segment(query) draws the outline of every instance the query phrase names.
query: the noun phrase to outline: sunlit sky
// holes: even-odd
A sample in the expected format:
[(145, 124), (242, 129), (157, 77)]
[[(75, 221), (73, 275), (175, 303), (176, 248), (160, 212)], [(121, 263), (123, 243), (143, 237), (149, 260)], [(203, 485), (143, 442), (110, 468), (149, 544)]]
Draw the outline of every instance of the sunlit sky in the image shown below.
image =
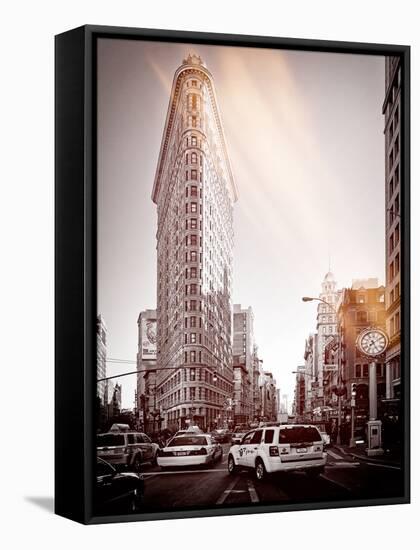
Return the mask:
[[(384, 282), (385, 249), (384, 232), (384, 140), (381, 108), (384, 96), (384, 57), (370, 56), (102, 39), (98, 48), (98, 312), (104, 316), (108, 331), (108, 357), (135, 361), (137, 349), (137, 318), (141, 310), (156, 307), (156, 241), (157, 215), (151, 194), (174, 72), (189, 52), (200, 55), (212, 73), (239, 197), (234, 209), (235, 246), (234, 251), (233, 301), (245, 307), (252, 306), (255, 317), (255, 335), (264, 369), (272, 372), (282, 393), (287, 393), (292, 402), (295, 378), (292, 372), (303, 360), (305, 338), (315, 330), (316, 304), (301, 302), (302, 295), (318, 295), (330, 263), (340, 288), (350, 286), (354, 278), (378, 277), (380, 283)], [(132, 407), (134, 402), (135, 376), (121, 377), (123, 407)], [(108, 363), (108, 376), (136, 369), (134, 365), (121, 365)]]

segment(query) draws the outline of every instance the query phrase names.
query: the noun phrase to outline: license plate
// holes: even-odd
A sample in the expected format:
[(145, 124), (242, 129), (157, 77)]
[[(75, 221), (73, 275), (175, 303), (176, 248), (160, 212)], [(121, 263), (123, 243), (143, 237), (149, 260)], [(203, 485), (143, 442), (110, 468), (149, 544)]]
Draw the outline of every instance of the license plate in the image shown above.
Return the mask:
[(179, 451), (178, 453), (177, 451), (177, 456), (185, 456), (189, 453), (188, 452), (184, 451)]
[(307, 448), (297, 448), (296, 451), (298, 453), (305, 453), (307, 452)]

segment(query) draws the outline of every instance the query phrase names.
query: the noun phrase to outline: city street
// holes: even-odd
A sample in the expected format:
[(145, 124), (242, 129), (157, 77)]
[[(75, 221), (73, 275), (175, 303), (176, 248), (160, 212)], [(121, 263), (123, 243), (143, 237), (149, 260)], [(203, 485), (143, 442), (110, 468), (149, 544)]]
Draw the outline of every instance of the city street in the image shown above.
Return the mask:
[(230, 445), (223, 445), (224, 451), (223, 460), (210, 468), (202, 469), (183, 469), (162, 471), (157, 467), (145, 467), (144, 473), (145, 483), (145, 497), (144, 506), (147, 510), (213, 506), (222, 506), (266, 503), (321, 502), (321, 501), (387, 497), (396, 496), (400, 493), (402, 485), (402, 472), (399, 467), (358, 460), (336, 448), (328, 449), (328, 460), (325, 472), (319, 478), (311, 479), (302, 472), (270, 477), (264, 482), (257, 482), (252, 472), (242, 471), (232, 476), (227, 473), (227, 455)]

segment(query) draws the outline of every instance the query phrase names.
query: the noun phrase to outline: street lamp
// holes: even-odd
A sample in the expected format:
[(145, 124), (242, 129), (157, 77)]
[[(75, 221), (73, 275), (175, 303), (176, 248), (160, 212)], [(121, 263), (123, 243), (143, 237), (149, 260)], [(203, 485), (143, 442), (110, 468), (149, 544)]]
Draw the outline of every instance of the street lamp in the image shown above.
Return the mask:
[[(342, 380), (341, 365), (342, 361), (341, 352), (341, 335), (338, 335), (339, 339), (338, 360), (338, 386), (337, 390), (338, 402), (338, 410), (337, 433), (337, 444), (340, 445), (341, 443), (341, 422), (342, 396), (344, 392), (344, 388), (342, 386)], [(336, 307), (325, 300), (320, 298), (304, 296), (302, 299), (303, 302), (307, 302), (318, 301), (326, 305), (333, 311), (336, 316), (336, 322), (337, 320), (337, 311)]]

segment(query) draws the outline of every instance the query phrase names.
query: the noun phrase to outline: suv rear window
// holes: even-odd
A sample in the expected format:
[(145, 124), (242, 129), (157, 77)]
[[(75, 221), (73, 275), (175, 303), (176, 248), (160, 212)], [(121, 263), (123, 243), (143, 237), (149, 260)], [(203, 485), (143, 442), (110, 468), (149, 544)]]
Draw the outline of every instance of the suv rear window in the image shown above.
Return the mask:
[(176, 437), (171, 440), (168, 445), (168, 447), (179, 446), (186, 446), (203, 445), (207, 445), (208, 443), (206, 438), (202, 436), (179, 436), (181, 437)]
[(297, 426), (295, 427), (290, 427), (279, 430), (279, 444), (301, 443), (308, 442), (322, 441), (320, 434), (316, 428), (310, 427)]
[(274, 438), (274, 430), (270, 429), (266, 429), (268, 430), (265, 430), (264, 442), (267, 444), (272, 443)]
[(97, 437), (97, 447), (123, 446), (124, 446), (125, 442), (123, 434), (99, 434)]

